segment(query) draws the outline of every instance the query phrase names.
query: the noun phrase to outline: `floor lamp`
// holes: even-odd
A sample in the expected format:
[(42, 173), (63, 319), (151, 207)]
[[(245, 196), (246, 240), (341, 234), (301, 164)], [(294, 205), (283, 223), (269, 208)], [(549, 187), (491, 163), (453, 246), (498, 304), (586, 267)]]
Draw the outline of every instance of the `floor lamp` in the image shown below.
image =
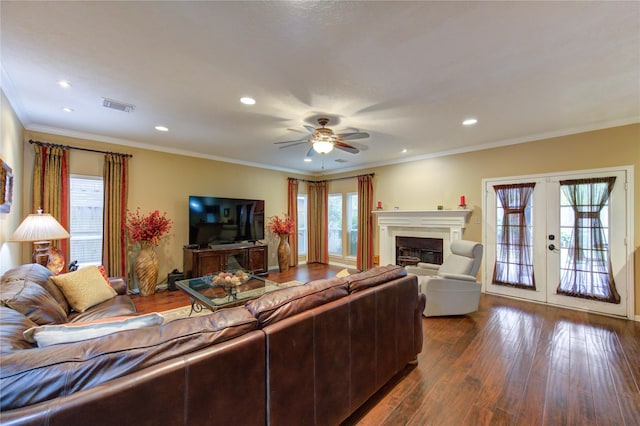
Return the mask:
[[(16, 242), (33, 242), (34, 246), (33, 261), (47, 267), (50, 259), (50, 250), (55, 247), (50, 246), (50, 241), (70, 238), (70, 235), (58, 221), (54, 217), (49, 214), (44, 214), (40, 208), (37, 213), (28, 215), (19, 226), (9, 240)], [(64, 259), (62, 259), (62, 267), (64, 267)], [(52, 272), (59, 273), (61, 269)]]

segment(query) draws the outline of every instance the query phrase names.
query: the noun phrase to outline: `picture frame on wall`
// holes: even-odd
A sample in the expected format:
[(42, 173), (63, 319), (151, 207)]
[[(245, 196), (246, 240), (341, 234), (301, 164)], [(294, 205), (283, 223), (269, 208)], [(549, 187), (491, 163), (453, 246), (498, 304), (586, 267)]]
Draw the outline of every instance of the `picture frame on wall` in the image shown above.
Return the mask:
[(1, 159), (0, 160), (0, 213), (9, 213), (12, 202), (13, 190), (13, 182), (14, 176), (11, 167)]

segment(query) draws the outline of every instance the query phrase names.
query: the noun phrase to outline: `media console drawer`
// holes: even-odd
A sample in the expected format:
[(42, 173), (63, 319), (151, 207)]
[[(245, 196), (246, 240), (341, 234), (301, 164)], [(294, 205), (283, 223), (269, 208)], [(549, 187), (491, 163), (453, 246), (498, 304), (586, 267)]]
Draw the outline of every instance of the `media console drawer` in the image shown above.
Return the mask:
[(243, 269), (254, 274), (266, 274), (268, 271), (268, 245), (248, 245), (250, 246), (240, 247), (235, 246), (231, 248), (195, 249), (184, 248), (183, 257), (183, 268), (186, 278), (192, 278), (227, 270)]

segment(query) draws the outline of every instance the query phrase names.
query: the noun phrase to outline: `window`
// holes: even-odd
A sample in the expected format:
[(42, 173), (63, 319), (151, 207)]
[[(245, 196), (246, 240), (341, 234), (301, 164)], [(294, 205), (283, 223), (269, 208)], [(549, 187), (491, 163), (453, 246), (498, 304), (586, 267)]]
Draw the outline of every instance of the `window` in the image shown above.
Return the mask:
[(297, 211), (298, 215), (297, 219), (298, 231), (298, 255), (306, 255), (307, 253), (308, 242), (307, 217), (307, 194), (301, 194), (297, 196)]
[(328, 201), (328, 224), (329, 228), (328, 243), (328, 249), (331, 256), (344, 258), (357, 256), (358, 220), (358, 196), (357, 192), (343, 194), (339, 193), (329, 194)]
[(357, 256), (358, 223), (358, 193), (348, 193), (347, 196), (346, 210), (347, 222), (348, 241), (347, 256), (353, 257)]
[(70, 182), (70, 261), (77, 260), (80, 267), (90, 265), (100, 265), (102, 261), (102, 237), (103, 215), (103, 179), (99, 177), (75, 175), (70, 175)]
[(343, 198), (342, 194), (329, 194), (328, 199), (328, 251), (330, 255), (336, 255), (341, 256), (343, 252), (342, 242), (343, 242), (342, 234), (343, 226)]

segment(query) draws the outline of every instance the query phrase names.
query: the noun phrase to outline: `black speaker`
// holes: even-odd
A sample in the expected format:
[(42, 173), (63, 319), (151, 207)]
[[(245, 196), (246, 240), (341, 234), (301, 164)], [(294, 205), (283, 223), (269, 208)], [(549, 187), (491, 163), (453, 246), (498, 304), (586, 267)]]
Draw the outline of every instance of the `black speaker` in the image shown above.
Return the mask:
[(173, 270), (173, 271), (169, 273), (167, 278), (168, 284), (168, 289), (171, 291), (175, 291), (176, 289), (175, 281), (182, 280), (184, 279), (184, 273), (180, 272), (176, 269)]

